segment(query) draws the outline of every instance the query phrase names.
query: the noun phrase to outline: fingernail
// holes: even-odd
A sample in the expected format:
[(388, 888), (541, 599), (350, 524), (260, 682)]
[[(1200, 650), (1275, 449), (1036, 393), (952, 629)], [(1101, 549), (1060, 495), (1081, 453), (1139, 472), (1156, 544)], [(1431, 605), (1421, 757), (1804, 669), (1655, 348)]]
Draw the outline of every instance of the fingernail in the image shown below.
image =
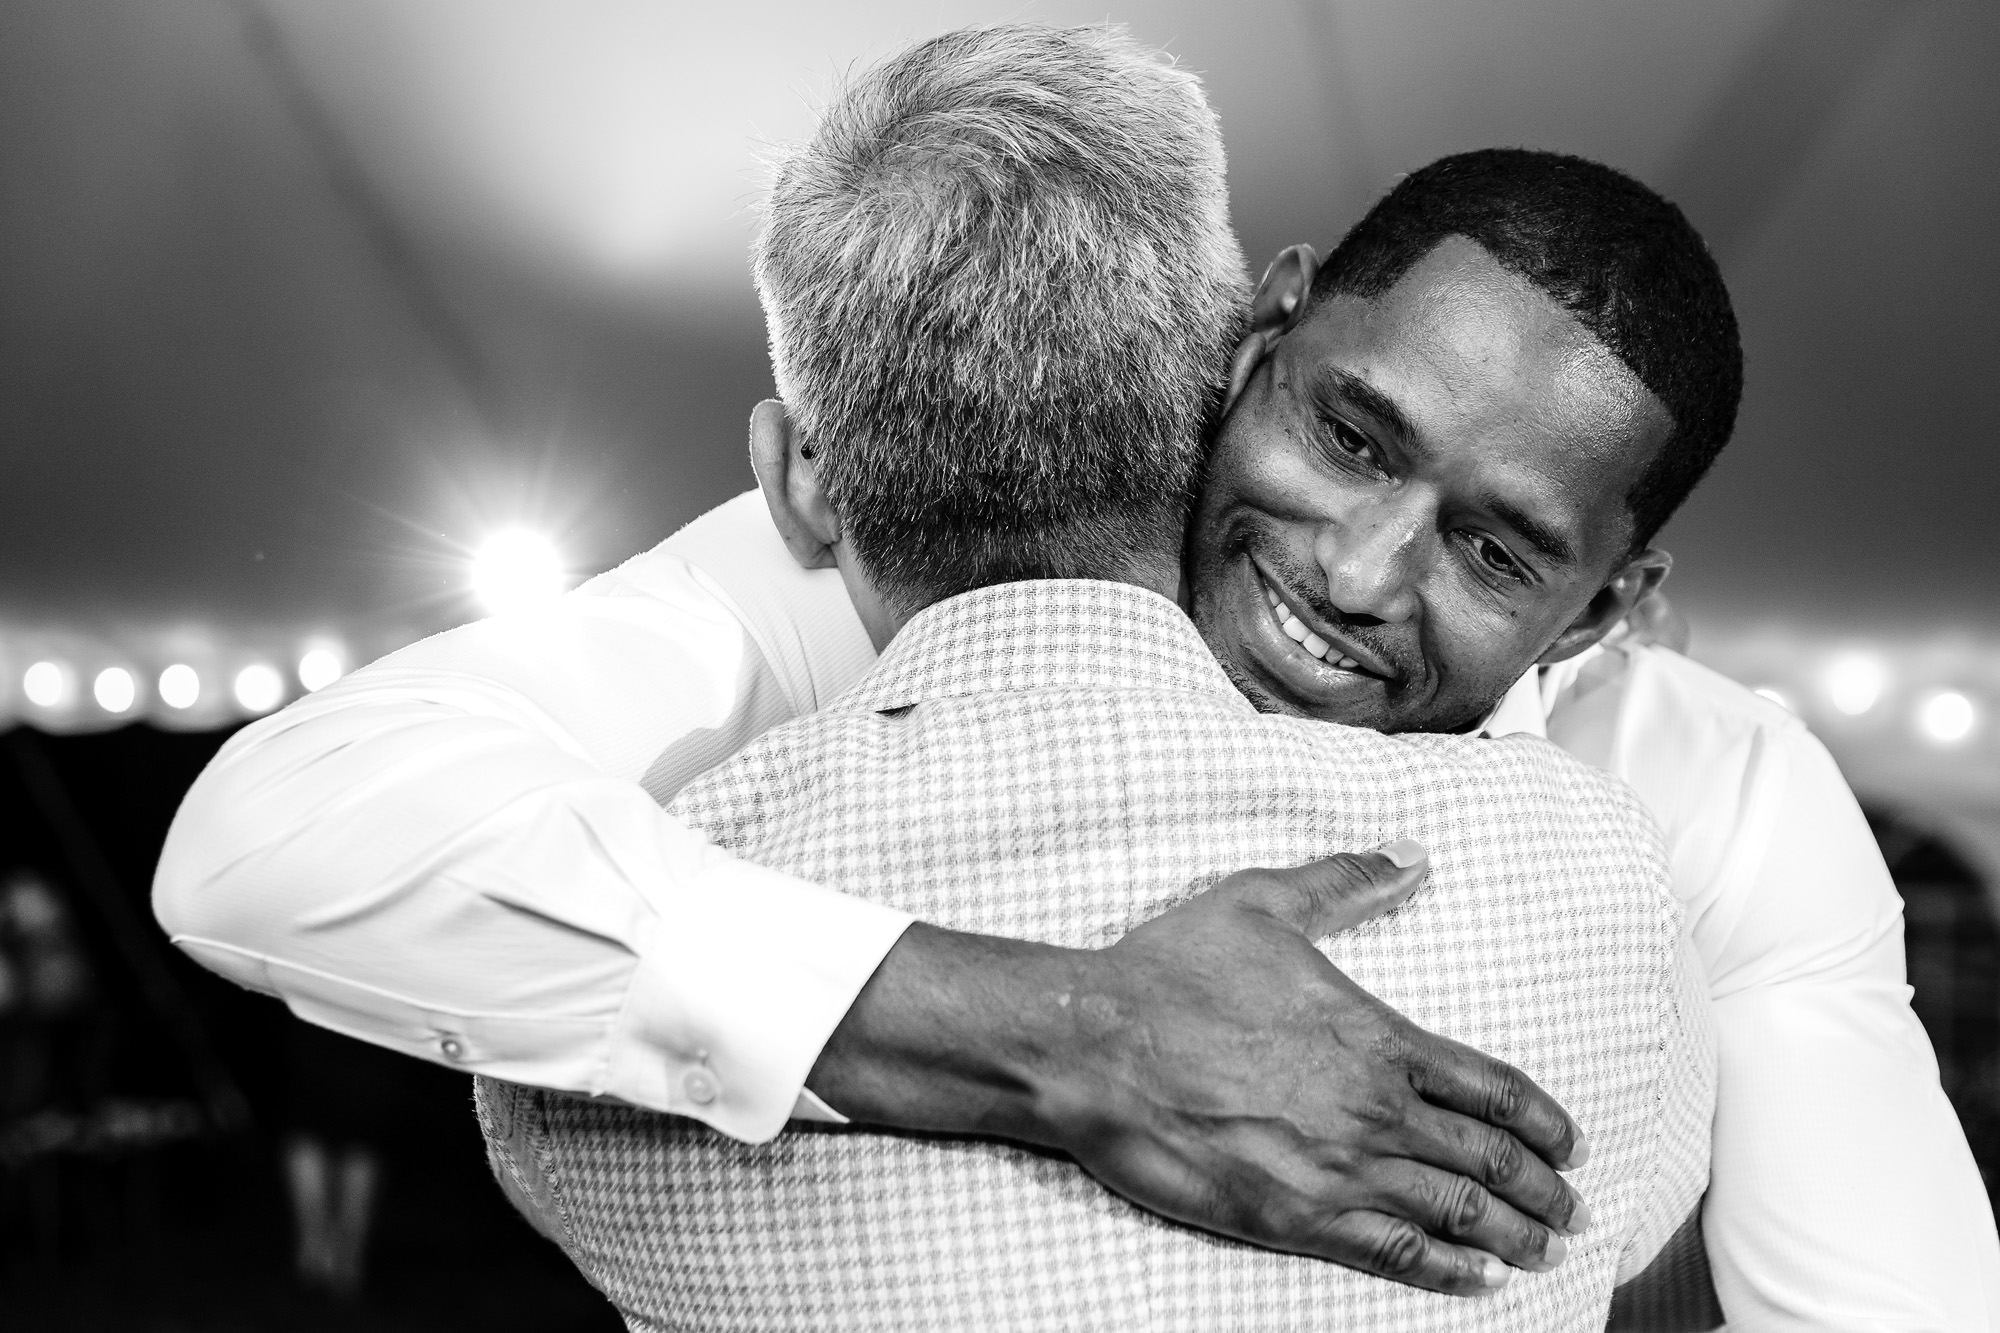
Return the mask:
[(1567, 1241), (1560, 1235), (1551, 1234), (1542, 1258), (1543, 1272), (1557, 1267), (1567, 1258), (1569, 1251)]
[(1568, 1225), (1569, 1235), (1579, 1235), (1588, 1229), (1591, 1223), (1591, 1211), (1586, 1201), (1577, 1197)]
[(1575, 1169), (1587, 1164), (1591, 1154), (1591, 1148), (1588, 1139), (1578, 1135), (1564, 1169)]
[(1382, 848), (1381, 853), (1389, 859), (1399, 868), (1407, 868), (1421, 863), (1427, 859), (1427, 851), (1421, 843), (1412, 838), (1402, 838)]
[(1511, 1278), (1511, 1269), (1497, 1257), (1488, 1254), (1482, 1258), (1481, 1282), (1487, 1290), (1497, 1290), (1506, 1286)]

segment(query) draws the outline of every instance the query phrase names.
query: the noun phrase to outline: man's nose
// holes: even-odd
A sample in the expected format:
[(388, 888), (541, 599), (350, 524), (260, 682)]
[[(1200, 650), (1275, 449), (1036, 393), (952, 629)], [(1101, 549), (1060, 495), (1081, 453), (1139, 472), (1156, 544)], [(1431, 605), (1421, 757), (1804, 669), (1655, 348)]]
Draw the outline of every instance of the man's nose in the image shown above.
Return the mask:
[(1339, 519), (1323, 525), (1315, 540), (1314, 554), (1326, 577), (1327, 595), (1333, 606), (1350, 617), (1394, 623), (1409, 618), (1415, 606), (1415, 580), (1421, 552), (1422, 517), (1413, 506), (1361, 504)]

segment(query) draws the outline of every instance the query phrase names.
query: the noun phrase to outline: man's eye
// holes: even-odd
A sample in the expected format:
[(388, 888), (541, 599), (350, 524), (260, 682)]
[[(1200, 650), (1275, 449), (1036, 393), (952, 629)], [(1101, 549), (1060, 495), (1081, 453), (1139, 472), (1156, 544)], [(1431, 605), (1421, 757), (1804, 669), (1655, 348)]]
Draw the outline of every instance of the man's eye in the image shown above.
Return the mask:
[(1373, 446), (1366, 436), (1340, 420), (1335, 419), (1330, 424), (1336, 446), (1342, 452), (1358, 458), (1371, 458), (1373, 454)]
[(1330, 460), (1342, 466), (1353, 468), (1372, 475), (1381, 475), (1385, 469), (1376, 445), (1368, 436), (1340, 419), (1330, 416), (1323, 419), (1322, 437), (1326, 442), (1323, 447)]
[(1489, 571), (1516, 581), (1525, 579), (1525, 572), (1521, 566), (1504, 547), (1489, 537), (1475, 535), (1470, 538), (1476, 556)]

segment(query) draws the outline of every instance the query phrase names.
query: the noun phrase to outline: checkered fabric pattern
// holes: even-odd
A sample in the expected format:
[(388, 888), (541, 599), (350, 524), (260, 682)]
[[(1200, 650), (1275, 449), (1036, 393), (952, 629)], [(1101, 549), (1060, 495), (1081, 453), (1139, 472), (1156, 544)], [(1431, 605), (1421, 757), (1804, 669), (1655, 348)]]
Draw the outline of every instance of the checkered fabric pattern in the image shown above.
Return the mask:
[(1264, 1252), (1159, 1221), (1104, 1190), (1068, 1160), (995, 1143), (797, 1125), (770, 1145), (745, 1146), (692, 1121), (482, 1080), (478, 1103), (498, 1169), (635, 1329), (1141, 1329), (1602, 1330), (1616, 1278), (1639, 1270), (1692, 1211), (1706, 1183), (1714, 1061), (1698, 986), (1691, 990), (1657, 831), (1627, 789), (1534, 738), (1395, 737), (1256, 713), (1231, 686), (1173, 604), (1124, 584), (1060, 581), (987, 588), (932, 607), (908, 624), (870, 676), (826, 712), (781, 726), (681, 794), (675, 810), (745, 856), (958, 929), (1102, 946), (1231, 871), (1419, 837), (1432, 851), (1430, 882), (1397, 912), (1322, 944), (1334, 963), (1420, 1024), (1514, 1061), (1564, 1102), (1590, 1134), (1594, 1156), (1573, 1178), (1591, 1202), (1595, 1224), (1554, 1274), (1520, 1275), (1495, 1299), (1467, 1301), (1421, 1292), (1324, 1263)]

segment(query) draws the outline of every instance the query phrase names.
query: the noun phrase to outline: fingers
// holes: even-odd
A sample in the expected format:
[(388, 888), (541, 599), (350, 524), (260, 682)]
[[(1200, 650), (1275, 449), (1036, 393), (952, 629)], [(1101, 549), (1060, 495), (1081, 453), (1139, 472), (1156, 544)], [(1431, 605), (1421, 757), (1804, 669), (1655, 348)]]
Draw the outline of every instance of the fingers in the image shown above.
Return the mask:
[[(1447, 1212), (1470, 1219), (1470, 1209), (1447, 1195), (1452, 1177), (1410, 1161), (1376, 1194), (1408, 1217), (1356, 1207), (1331, 1207), (1293, 1196), (1286, 1205), (1276, 1202), (1285, 1192), (1244, 1188), (1245, 1178), (1203, 1169), (1187, 1156), (1151, 1140), (1121, 1139), (1109, 1154), (1087, 1165), (1100, 1180), (1136, 1203), (1180, 1222), (1263, 1246), (1329, 1261), (1405, 1284), (1462, 1296), (1487, 1295), (1505, 1286), (1512, 1275), (1506, 1263), (1491, 1253), (1432, 1234), (1409, 1217), (1427, 1217), (1437, 1232)], [(1506, 1235), (1507, 1219), (1496, 1214), (1484, 1220), (1468, 1219), (1461, 1230), (1500, 1237)], [(1549, 1267), (1546, 1252), (1522, 1253), (1539, 1267)]]
[(1248, 904), (1277, 917), (1313, 941), (1360, 924), (1400, 904), (1421, 884), (1429, 866), (1425, 849), (1412, 839), (1402, 839), (1377, 852), (1336, 855), (1285, 869), (1263, 870), (1225, 881)]
[(1518, 1069), (1461, 1044), (1411, 1027), (1400, 1034), (1405, 1046), (1403, 1054), (1412, 1085), (1425, 1100), (1507, 1130), (1556, 1168), (1569, 1171), (1588, 1160), (1589, 1146), (1581, 1131), (1560, 1104)]
[(1433, 1236), (1491, 1254), (1520, 1269), (1539, 1272), (1554, 1268), (1568, 1256), (1568, 1241), (1559, 1231), (1529, 1218), (1467, 1176), (1406, 1159), (1381, 1165), (1375, 1174), (1378, 1210), (1409, 1220)]
[[(1590, 1212), (1581, 1195), (1511, 1133), (1455, 1112), (1428, 1108), (1405, 1119), (1402, 1136), (1408, 1158), (1490, 1193), (1513, 1215), (1529, 1218), (1543, 1227), (1565, 1235), (1578, 1234), (1589, 1226)], [(1514, 1250), (1487, 1247), (1520, 1266)]]
[(1433, 1237), (1407, 1220), (1372, 1211), (1354, 1210), (1342, 1213), (1330, 1223), (1318, 1256), (1407, 1285), (1459, 1296), (1488, 1296), (1507, 1285), (1512, 1273), (1503, 1262), (1491, 1254)]

